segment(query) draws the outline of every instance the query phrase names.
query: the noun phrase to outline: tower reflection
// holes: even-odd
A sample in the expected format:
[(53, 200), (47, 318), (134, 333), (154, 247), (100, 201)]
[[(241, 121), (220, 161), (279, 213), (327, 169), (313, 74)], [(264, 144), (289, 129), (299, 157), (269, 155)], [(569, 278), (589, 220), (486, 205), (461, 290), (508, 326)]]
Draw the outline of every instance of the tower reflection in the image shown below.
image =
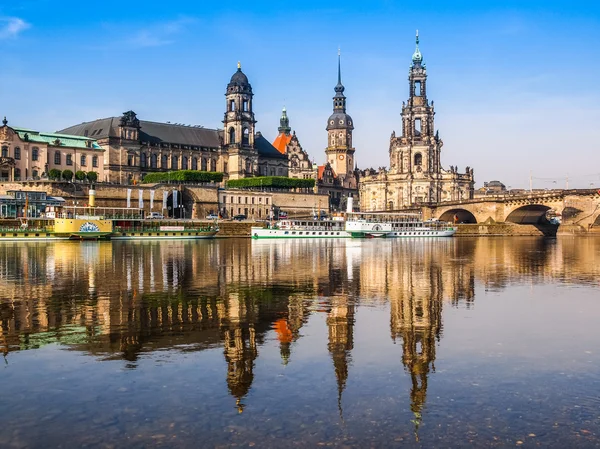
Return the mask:
[(224, 382), (239, 412), (243, 411), (254, 381), (255, 366), (266, 340), (275, 338), (282, 364), (295, 363), (294, 348), (303, 343), (301, 332), (313, 333), (311, 317), (326, 314), (327, 340), (326, 345), (337, 386), (338, 405), (341, 413), (343, 392), (348, 388), (355, 345), (356, 315), (362, 306), (389, 307), (391, 339), (402, 343), (401, 363), (412, 383), (408, 395), (417, 431), (425, 413), (429, 377), (435, 372), (436, 346), (443, 336), (442, 307), (473, 307), (477, 285), (487, 289), (499, 289), (513, 282), (546, 282), (550, 280), (597, 283), (600, 268), (595, 262), (600, 249), (600, 241), (591, 239), (585, 241), (528, 239), (455, 239), (433, 240), (322, 241), (290, 240), (277, 242), (237, 240), (207, 242), (119, 243), (17, 243), (0, 245), (0, 346), (8, 364), (11, 351), (34, 349), (49, 344), (59, 344), (66, 349), (86, 353), (100, 360), (123, 360), (127, 368), (136, 369), (141, 355), (161, 350), (189, 351), (222, 350)]

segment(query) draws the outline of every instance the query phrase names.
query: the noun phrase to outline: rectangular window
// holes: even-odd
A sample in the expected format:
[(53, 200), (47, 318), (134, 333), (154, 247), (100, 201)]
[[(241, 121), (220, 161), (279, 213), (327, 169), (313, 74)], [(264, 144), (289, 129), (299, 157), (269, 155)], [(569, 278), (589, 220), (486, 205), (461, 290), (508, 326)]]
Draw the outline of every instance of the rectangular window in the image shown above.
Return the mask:
[(57, 165), (61, 165), (61, 153), (58, 151), (56, 151), (54, 157), (54, 164)]
[(72, 156), (71, 154), (67, 154), (66, 159), (66, 165), (71, 166), (73, 165)]
[(269, 202), (269, 198), (266, 198), (265, 200), (265, 204), (267, 204), (268, 206)]
[(81, 155), (80, 160), (80, 165), (82, 166), (86, 166), (87, 164), (87, 160), (86, 155)]
[(19, 147), (16, 147), (14, 150), (14, 157), (16, 160), (20, 160), (21, 158), (21, 151)]
[(93, 156), (92, 161), (92, 166), (94, 167), (98, 167), (98, 156)]
[(226, 204), (227, 201), (226, 200), (227, 197), (225, 195), (222, 200), (223, 204)]

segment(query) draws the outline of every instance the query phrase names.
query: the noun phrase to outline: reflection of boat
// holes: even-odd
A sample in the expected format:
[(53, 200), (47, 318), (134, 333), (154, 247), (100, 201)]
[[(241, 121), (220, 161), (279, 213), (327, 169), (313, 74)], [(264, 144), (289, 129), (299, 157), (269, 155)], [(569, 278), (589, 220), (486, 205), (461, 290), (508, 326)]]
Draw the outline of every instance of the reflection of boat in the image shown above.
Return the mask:
[(344, 220), (328, 219), (321, 220), (299, 219), (288, 219), (276, 221), (274, 224), (268, 223), (266, 227), (251, 227), (251, 236), (256, 239), (271, 238), (347, 238), (351, 235), (345, 231)]
[(422, 221), (419, 214), (395, 213), (362, 213), (348, 212), (345, 224), (345, 229), (351, 236), (356, 238), (389, 237), (399, 238), (400, 237), (448, 237), (456, 234), (456, 228), (448, 223), (433, 219), (432, 220)]

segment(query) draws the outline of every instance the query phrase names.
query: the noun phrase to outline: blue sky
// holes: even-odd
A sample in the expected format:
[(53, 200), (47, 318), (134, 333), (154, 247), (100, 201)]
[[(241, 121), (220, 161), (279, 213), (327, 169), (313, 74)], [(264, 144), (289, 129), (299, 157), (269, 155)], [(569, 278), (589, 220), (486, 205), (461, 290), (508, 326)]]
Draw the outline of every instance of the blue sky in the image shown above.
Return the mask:
[(436, 103), (436, 125), (444, 142), (442, 164), (474, 167), (477, 185), (495, 178), (512, 187), (528, 187), (531, 169), (535, 188), (564, 187), (567, 174), (570, 187), (600, 187), (600, 2), (532, 1), (352, 1), (336, 2), (212, 1), (130, 2), (107, 0), (102, 2), (18, 0), (0, 3), (0, 48), (3, 54), (0, 75), (0, 112), (12, 124), (51, 132), (80, 122), (111, 116), (133, 109), (141, 119), (220, 127), (225, 105), (224, 90), (239, 60), (254, 89), (257, 129), (272, 141), (276, 137), (282, 105), (286, 105), (291, 124), (303, 146), (317, 163), (323, 163), (327, 139), (325, 125), (331, 111), (336, 75), (338, 45), (342, 51), (342, 76), (348, 99), (348, 110), (355, 122), (354, 141), (359, 168), (388, 166), (389, 134), (400, 131), (400, 109), (408, 94), (407, 73), (414, 47), (414, 32), (419, 29), (422, 51), (428, 70), (428, 98)]

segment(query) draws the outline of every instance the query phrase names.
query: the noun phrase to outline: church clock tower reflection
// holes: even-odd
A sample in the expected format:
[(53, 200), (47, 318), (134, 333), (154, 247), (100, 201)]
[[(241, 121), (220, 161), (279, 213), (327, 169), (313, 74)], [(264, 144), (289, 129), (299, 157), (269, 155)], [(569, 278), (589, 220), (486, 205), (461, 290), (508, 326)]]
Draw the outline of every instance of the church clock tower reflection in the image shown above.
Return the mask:
[(348, 376), (348, 369), (351, 359), (351, 351), (353, 348), (353, 334), (355, 306), (348, 303), (347, 297), (334, 297), (331, 299), (332, 305), (327, 317), (328, 335), (328, 349), (332, 357), (338, 389), (338, 406), (341, 417), (342, 413), (342, 393), (345, 388)]

